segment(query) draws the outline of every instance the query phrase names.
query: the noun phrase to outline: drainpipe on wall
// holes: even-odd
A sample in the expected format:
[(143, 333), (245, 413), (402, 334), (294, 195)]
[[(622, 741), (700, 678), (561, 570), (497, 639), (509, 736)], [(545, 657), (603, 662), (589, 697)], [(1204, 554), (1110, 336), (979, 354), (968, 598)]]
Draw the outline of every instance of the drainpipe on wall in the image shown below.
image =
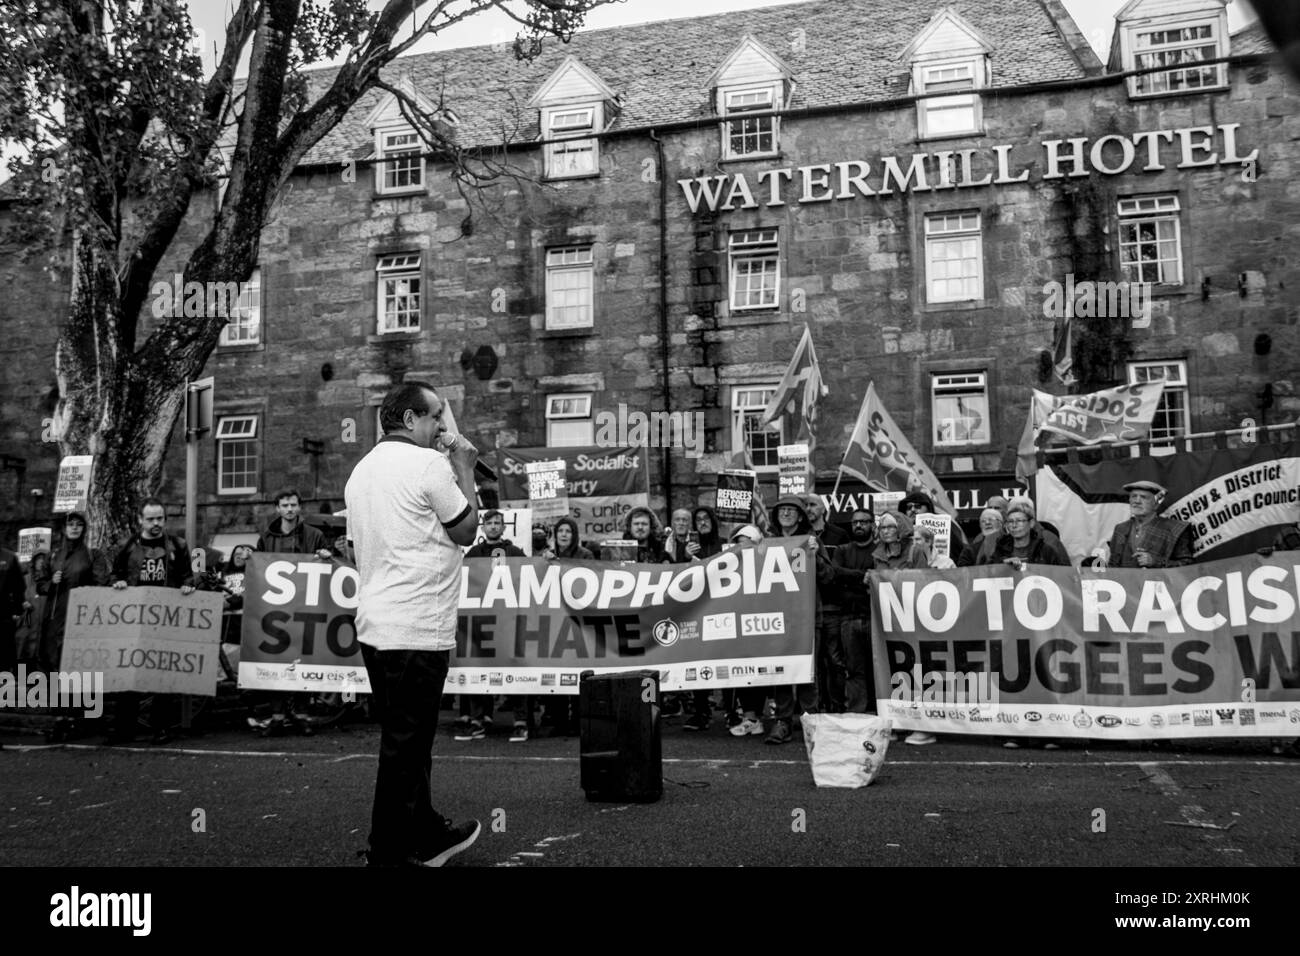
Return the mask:
[[(667, 180), (663, 144), (653, 128), (648, 133), (656, 148), (656, 170), (659, 187), (659, 330), (664, 414), (668, 415), (671, 411), (667, 285), (668, 278), (667, 259)], [(671, 448), (661, 442), (661, 467), (664, 484), (665, 506), (670, 518), (673, 507), (673, 482), (671, 470)], [(664, 429), (662, 425), (658, 435), (662, 439)], [(672, 420), (666, 417), (665, 422)]]

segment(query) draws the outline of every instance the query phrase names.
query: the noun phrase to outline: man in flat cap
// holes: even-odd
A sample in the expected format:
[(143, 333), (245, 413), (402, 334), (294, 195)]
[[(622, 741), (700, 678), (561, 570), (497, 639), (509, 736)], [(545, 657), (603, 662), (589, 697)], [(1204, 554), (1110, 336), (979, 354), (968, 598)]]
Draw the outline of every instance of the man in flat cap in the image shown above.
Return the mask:
[(1117, 525), (1108, 544), (1100, 545), (1092, 554), (1097, 560), (1094, 566), (1101, 571), (1109, 567), (1126, 568), (1159, 568), (1181, 566), (1193, 563), (1191, 526), (1186, 521), (1157, 515), (1158, 504), (1167, 490), (1154, 481), (1142, 480), (1124, 484), (1124, 490), (1129, 493), (1130, 519)]

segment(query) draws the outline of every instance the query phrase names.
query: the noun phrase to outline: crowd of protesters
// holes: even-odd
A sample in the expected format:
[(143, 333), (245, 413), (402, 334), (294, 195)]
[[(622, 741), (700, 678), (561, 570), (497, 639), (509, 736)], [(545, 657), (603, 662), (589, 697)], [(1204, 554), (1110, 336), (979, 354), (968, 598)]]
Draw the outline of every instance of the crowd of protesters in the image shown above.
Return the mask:
[[(936, 547), (934, 531), (916, 519), (936, 512), (930, 497), (915, 491), (906, 495), (894, 511), (853, 510), (847, 529), (827, 521), (820, 495), (781, 495), (769, 509), (756, 508), (752, 521), (728, 536), (714, 508), (704, 505), (672, 511), (665, 526), (650, 507), (634, 507), (625, 515), (620, 542), (581, 542), (579, 524), (569, 517), (532, 526), (532, 553), (553, 561), (597, 560), (684, 564), (706, 561), (726, 549), (752, 547), (766, 537), (809, 535), (815, 558), (816, 603), (814, 684), (666, 695), (664, 716), (686, 715), (685, 730), (708, 731), (719, 707), (732, 736), (762, 736), (773, 746), (793, 740), (798, 714), (813, 712), (875, 713), (877, 707), (870, 638), (869, 572), (879, 569), (940, 570), (1003, 563), (1019, 570), (1035, 565), (1069, 566), (1070, 558), (1051, 524), (1040, 520), (1030, 498), (993, 496), (978, 518), (979, 532), (970, 538), (951, 520), (948, 552)], [(109, 556), (87, 546), (87, 516), (75, 512), (64, 517), (58, 547), (34, 554), (24, 572), (15, 554), (0, 550), (0, 670), (13, 670), (18, 662), (47, 671), (58, 670), (69, 592), (76, 587), (149, 585), (223, 592), (225, 599), (222, 644), (234, 658), (239, 647), (245, 566), (253, 551), (311, 554), (322, 560), (343, 558), (346, 543), (330, 540), (303, 519), (300, 494), (289, 489), (276, 496), (276, 514), (253, 546), (237, 544), (226, 559), (210, 551), (208, 563), (191, 565), (185, 542), (166, 533), (163, 502), (150, 498), (139, 507), (139, 532)], [(1164, 489), (1152, 481), (1127, 484), (1130, 514), (1083, 562), (1095, 568), (1160, 568), (1192, 564), (1191, 529), (1185, 522), (1157, 515)], [(578, 732), (575, 696), (548, 696), (541, 714), (537, 697), (507, 697), (503, 709), (512, 713), (511, 742), (525, 742), (543, 726), (568, 736)], [(261, 709), (270, 701), (271, 717), (248, 722), (264, 733), (311, 732), (309, 720), (297, 709), (303, 695), (261, 693)], [(453, 736), (462, 742), (484, 738), (493, 724), (493, 697), (461, 694)], [(481, 538), (466, 556), (501, 559), (525, 554), (506, 537), (503, 513), (491, 509), (481, 516)], [(139, 733), (140, 694), (119, 694), (107, 740), (127, 742)], [(155, 694), (148, 721), (154, 743), (171, 741), (178, 717), (177, 696)], [(64, 741), (81, 730), (73, 715), (61, 715), (48, 737)], [(1275, 550), (1300, 550), (1300, 531), (1289, 526), (1277, 535)], [(914, 730), (903, 741), (912, 745), (934, 744), (936, 735)], [(236, 670), (222, 651), (223, 676), (233, 681)]]

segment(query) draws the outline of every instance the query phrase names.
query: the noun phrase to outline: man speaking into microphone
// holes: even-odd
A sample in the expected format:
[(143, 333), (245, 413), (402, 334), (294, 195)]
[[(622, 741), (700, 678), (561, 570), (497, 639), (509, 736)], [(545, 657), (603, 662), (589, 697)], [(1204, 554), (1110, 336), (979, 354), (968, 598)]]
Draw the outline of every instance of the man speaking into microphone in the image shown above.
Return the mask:
[(385, 436), (354, 468), (344, 491), (359, 580), (356, 626), (381, 728), (380, 751), (367, 859), (370, 866), (441, 866), (476, 840), (482, 827), (476, 819), (457, 825), (434, 810), (431, 801), (431, 753), (451, 651), (455, 646), (462, 557), (461, 547), (473, 543), (478, 527), (474, 470), (478, 450), (464, 437), (450, 433), (444, 420), (444, 404), (430, 385), (408, 381), (393, 388), (384, 399), (379, 417)]

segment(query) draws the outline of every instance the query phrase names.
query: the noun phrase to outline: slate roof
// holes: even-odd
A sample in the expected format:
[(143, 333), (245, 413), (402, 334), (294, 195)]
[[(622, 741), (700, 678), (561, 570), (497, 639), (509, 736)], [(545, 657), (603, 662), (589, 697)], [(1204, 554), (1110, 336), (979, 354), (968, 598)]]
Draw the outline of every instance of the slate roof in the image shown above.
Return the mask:
[(1269, 38), (1261, 22), (1257, 21), (1230, 35), (1230, 55), (1265, 53), (1272, 53), (1277, 48)]
[[(505, 129), (514, 142), (537, 138), (537, 113), (523, 105), (567, 56), (572, 54), (622, 96), (622, 110), (610, 129), (646, 126), (713, 115), (706, 80), (748, 33), (770, 48), (793, 70), (796, 84), (790, 108), (824, 107), (907, 96), (908, 65), (899, 56), (939, 9), (949, 5), (996, 45), (990, 60), (994, 87), (1081, 78), (1100, 69), (1101, 64), (1081, 37), (1073, 48), (1046, 8), (1069, 14), (1052, 0), (958, 0), (911, 5), (860, 0), (819, 0), (788, 5), (582, 32), (567, 45), (551, 39), (532, 63), (516, 63), (512, 51), (495, 52), (489, 44), (400, 58), (384, 74), (393, 83), (403, 71), (426, 96), (436, 101), (445, 81), (446, 105), (459, 116), (458, 140), (463, 146), (501, 143)], [(387, 92), (371, 91), (355, 105), (346, 118), (305, 156), (304, 163), (335, 162), (371, 155), (374, 140), (363, 122)], [(330, 82), (334, 69), (311, 72), (313, 84)]]

